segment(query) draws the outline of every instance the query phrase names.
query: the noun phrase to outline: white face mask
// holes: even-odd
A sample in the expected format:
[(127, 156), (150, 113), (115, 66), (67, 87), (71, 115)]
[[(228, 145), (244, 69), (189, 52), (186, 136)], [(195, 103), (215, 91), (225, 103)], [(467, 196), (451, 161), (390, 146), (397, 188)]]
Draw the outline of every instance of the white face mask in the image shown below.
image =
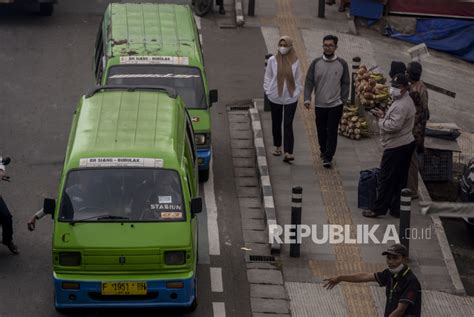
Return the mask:
[(400, 88), (390, 87), (390, 93), (392, 96), (393, 97), (399, 97), (401, 94), (401, 90)]
[(280, 53), (280, 54), (285, 55), (289, 52), (290, 48), (291, 47), (279, 47), (278, 49)]
[(389, 268), (389, 271), (393, 274), (399, 273), (403, 268), (404, 266), (405, 265), (401, 264), (399, 266), (393, 269)]

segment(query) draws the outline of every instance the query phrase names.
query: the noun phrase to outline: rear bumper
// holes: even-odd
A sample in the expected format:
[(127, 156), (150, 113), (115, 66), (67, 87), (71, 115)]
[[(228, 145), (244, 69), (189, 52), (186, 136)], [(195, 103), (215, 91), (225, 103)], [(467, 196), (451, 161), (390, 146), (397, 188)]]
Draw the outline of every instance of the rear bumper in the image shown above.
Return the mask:
[[(111, 296), (105, 296), (101, 295), (101, 290), (102, 286), (101, 281), (83, 281), (59, 279), (54, 278), (55, 294), (55, 307), (59, 309), (78, 308), (93, 308), (142, 307), (146, 308), (161, 307), (187, 307), (191, 306), (195, 298), (195, 278), (186, 279), (166, 280), (146, 280), (147, 284), (147, 295)], [(75, 282), (80, 283), (80, 289), (76, 290), (65, 290), (61, 287), (63, 282)], [(185, 286), (181, 289), (170, 289), (166, 287), (166, 282), (183, 282)]]
[(198, 168), (200, 171), (203, 170), (208, 170), (209, 168), (211, 157), (211, 149), (209, 148), (205, 148), (203, 149), (199, 149), (197, 150), (198, 162)]

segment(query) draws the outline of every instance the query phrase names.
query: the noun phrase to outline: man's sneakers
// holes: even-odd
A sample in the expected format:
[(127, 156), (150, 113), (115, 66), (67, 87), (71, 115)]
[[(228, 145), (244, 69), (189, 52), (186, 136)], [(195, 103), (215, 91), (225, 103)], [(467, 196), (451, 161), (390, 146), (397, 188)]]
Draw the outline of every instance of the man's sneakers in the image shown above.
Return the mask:
[(323, 161), (323, 167), (327, 168), (331, 168), (332, 166), (332, 159), (324, 158)]
[(13, 243), (13, 241), (8, 242), (10, 243), (4, 243), (10, 251), (11, 252), (16, 255), (19, 254), (19, 250), (17, 246)]

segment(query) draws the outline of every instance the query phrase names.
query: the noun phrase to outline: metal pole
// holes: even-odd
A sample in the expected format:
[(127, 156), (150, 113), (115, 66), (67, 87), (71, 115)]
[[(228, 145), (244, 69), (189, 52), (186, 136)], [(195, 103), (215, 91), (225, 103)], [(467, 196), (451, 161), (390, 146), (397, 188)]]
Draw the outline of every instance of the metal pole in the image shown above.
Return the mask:
[(325, 16), (325, 0), (319, 0), (318, 13), (318, 17), (320, 18), (324, 18)]
[(361, 62), (361, 58), (357, 56), (352, 59), (352, 64), (351, 91), (351, 104), (354, 105), (355, 103), (355, 84), (357, 73), (358, 70)]
[(409, 254), (409, 242), (411, 230), (410, 229), (411, 207), (411, 190), (407, 188), (401, 190), (401, 194), (400, 217), (400, 225), (399, 229), (400, 243), (404, 245), (407, 249), (407, 257)]
[(290, 257), (300, 257), (300, 236), (299, 238), (300, 233), (298, 229), (301, 224), (302, 202), (302, 187), (298, 186), (292, 187), (292, 193), (291, 216), (291, 224), (296, 226), (289, 231), (294, 232), (294, 236), (295, 242), (290, 244)]
[[(271, 111), (270, 101), (269, 100), (266, 94), (264, 92), (264, 111), (269, 112), (267, 111)], [(267, 64), (270, 57), (274, 55), (270, 53), (267, 53), (265, 56), (265, 69), (266, 71)]]
[(255, 16), (255, 0), (249, 0), (248, 5), (248, 16)]

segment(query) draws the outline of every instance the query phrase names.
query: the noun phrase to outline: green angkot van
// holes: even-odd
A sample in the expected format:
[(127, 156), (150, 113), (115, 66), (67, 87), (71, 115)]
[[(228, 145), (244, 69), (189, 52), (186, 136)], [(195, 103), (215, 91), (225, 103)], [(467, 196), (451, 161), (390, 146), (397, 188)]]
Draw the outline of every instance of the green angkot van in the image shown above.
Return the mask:
[(202, 212), (202, 200), (198, 195), (197, 158), (191, 121), (183, 102), (174, 89), (155, 87), (123, 87), (105, 86), (96, 88), (81, 99), (74, 116), (59, 186), (58, 200), (45, 199), (44, 212), (54, 217), (53, 262), (55, 293), (55, 307), (59, 310), (73, 308), (106, 307), (185, 307), (193, 309), (196, 305), (197, 223), (196, 213)]
[(211, 149), (211, 119), (210, 106), (218, 100), (217, 90), (209, 90), (205, 70), (199, 34), (191, 8), (187, 5), (165, 4), (129, 4), (111, 3), (106, 10), (97, 37), (94, 63), (95, 75), (98, 84), (107, 85), (157, 85), (174, 87), (183, 99), (191, 115), (198, 152), (198, 159), (199, 171), (201, 181), (206, 181), (209, 176), (210, 161), (212, 156)]

